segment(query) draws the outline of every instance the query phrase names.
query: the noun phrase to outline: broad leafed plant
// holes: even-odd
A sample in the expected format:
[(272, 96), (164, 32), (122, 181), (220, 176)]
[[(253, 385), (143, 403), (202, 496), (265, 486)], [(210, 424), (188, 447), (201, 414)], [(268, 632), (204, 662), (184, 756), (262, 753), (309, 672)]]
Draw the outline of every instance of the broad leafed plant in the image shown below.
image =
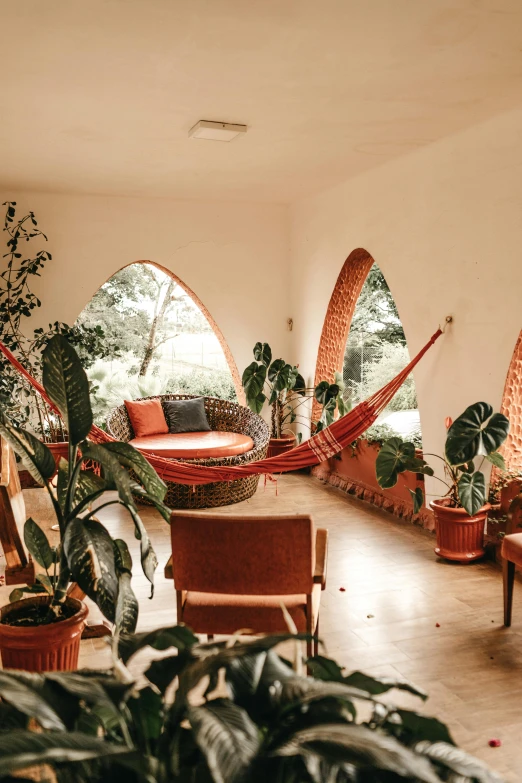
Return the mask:
[[(122, 505), (131, 515), (140, 544), (141, 563), (145, 574), (152, 586), (157, 560), (135, 502), (135, 496), (142, 497), (153, 503), (168, 522), (171, 512), (163, 503), (167, 487), (143, 456), (130, 445), (122, 442), (96, 444), (88, 440), (92, 422), (88, 380), (77, 353), (64, 337), (57, 335), (52, 338), (43, 353), (43, 384), (46, 392), (62, 417), (69, 436), (69, 460), (60, 459), (56, 490), (51, 482), (56, 470), (55, 460), (50, 450), (31, 433), (10, 422), (4, 412), (0, 412), (0, 435), (6, 439), (38, 484), (45, 487), (50, 497), (59, 527), (60, 543), (56, 548), (51, 546), (45, 533), (33, 519), (27, 519), (24, 530), (25, 543), (34, 560), (44, 571), (36, 576), (36, 583), (13, 591), (11, 600), (22, 598), (23, 594), (46, 593), (50, 596), (50, 611), (56, 616), (62, 615), (69, 585), (74, 581), (96, 603), (109, 621), (114, 622), (121, 631), (130, 632), (135, 630), (138, 613), (138, 603), (131, 586), (132, 561), (126, 543), (120, 539), (113, 539), (96, 515), (101, 508), (116, 504)], [(115, 491), (117, 496), (102, 497), (109, 490)], [(86, 469), (86, 461), (101, 470)]]
[(337, 373), (333, 384), (323, 380), (313, 388), (308, 388), (297, 366), (292, 366), (282, 359), (272, 359), (272, 348), (266, 343), (257, 342), (253, 351), (255, 360), (243, 371), (242, 380), (248, 406), (256, 413), (260, 413), (266, 401), (271, 407), (271, 437), (281, 438), (289, 424), (310, 423), (301, 415), (300, 407), (313, 397), (318, 403), (321, 409), (321, 414), (318, 421), (313, 422), (314, 432), (319, 431), (333, 422), (337, 413), (342, 416), (348, 411), (342, 395), (344, 387), (341, 374)]
[[(501, 783), (501, 778), (455, 745), (447, 727), (440, 721), (410, 709), (398, 709), (381, 698), (392, 689), (406, 690), (424, 700), (427, 695), (403, 679), (370, 677), (358, 671), (347, 675), (333, 660), (320, 656), (307, 661), (313, 677), (299, 674), (273, 650), (278, 643), (297, 637), (273, 636), (246, 642), (201, 644), (186, 626), (175, 626), (119, 639), (119, 655), (113, 670), (33, 675), (10, 671), (0, 673), (0, 780), (7, 780), (38, 764), (60, 783), (267, 783), (390, 783), (409, 780), (424, 783)], [(152, 662), (136, 682), (125, 665), (145, 647), (174, 652)], [(37, 724), (37, 731), (29, 730), (30, 721)]]
[[(505, 441), (509, 431), (509, 420), (502, 414), (493, 412), (492, 406), (484, 402), (478, 402), (468, 407), (453, 423), (449, 419), (444, 455), (430, 455), (442, 461), (444, 469), (444, 479), (435, 476), (447, 488), (444, 496), (451, 507), (464, 508), (471, 517), (485, 504), (487, 496), (485, 476), (481, 469), (485, 460), (500, 469), (505, 470), (504, 460), (498, 450)], [(382, 489), (395, 486), (401, 473), (408, 471), (434, 476), (434, 472), (425, 460), (417, 456), (414, 444), (399, 437), (393, 437), (386, 441), (381, 448), (376, 461), (377, 480)], [(418, 488), (414, 491), (410, 490), (413, 500), (415, 513), (419, 512), (424, 500), (422, 490)]]

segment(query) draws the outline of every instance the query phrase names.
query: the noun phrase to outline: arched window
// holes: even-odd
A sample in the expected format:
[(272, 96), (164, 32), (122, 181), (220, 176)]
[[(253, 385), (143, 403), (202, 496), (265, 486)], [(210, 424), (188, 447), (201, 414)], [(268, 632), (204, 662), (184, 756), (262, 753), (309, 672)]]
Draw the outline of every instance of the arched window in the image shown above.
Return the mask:
[(508, 417), (510, 424), (510, 431), (502, 449), (508, 470), (515, 472), (522, 472), (522, 330), (516, 344), (507, 375), (501, 408), (501, 412)]
[(90, 328), (101, 328), (104, 333), (104, 355), (98, 358), (88, 371), (93, 387), (93, 407), (97, 423), (103, 423), (109, 410), (125, 400), (170, 392), (175, 393), (198, 394), (236, 400), (240, 384), (237, 368), (222, 334), (206, 309), (194, 293), (173, 274), (150, 262), (136, 262), (125, 267), (112, 276), (96, 293), (76, 321)]
[[(368, 252), (362, 249), (357, 249), (351, 253), (343, 266), (330, 301), (322, 332), (317, 365), (316, 379), (326, 378), (331, 379), (336, 371), (342, 371), (345, 385), (345, 400), (353, 406), (362, 401), (381, 388), (410, 361), (404, 332), (392, 294), (380, 269)], [(405, 437), (416, 436), (420, 441), (420, 424), (413, 376), (409, 377), (398, 392), (381, 418), (379, 423), (384, 424)]]

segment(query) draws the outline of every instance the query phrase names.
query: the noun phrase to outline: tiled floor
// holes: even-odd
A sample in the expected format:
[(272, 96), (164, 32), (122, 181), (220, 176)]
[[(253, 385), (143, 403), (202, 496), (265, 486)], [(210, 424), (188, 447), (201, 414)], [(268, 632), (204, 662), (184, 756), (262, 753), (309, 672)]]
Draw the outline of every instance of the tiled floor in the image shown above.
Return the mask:
[[(434, 539), (430, 534), (304, 475), (289, 475), (279, 478), (277, 497), (274, 485), (262, 486), (251, 501), (225, 509), (228, 513), (310, 511), (318, 525), (329, 528), (330, 540), (327, 590), (323, 594), (320, 631), (328, 653), (349, 669), (360, 668), (369, 673), (407, 677), (430, 693), (426, 706), (394, 691), (395, 700), (433, 714), (449, 724), (457, 742), (505, 775), (508, 781), (522, 781), (522, 702), (519, 684), (522, 680), (522, 589), (516, 590), (513, 628), (505, 629), (502, 624), (502, 587), (500, 570), (490, 563), (456, 565), (438, 560), (433, 553)], [(162, 569), (170, 554), (169, 526), (151, 509), (145, 508), (142, 513), (160, 561), (154, 600), (148, 601), (148, 584), (140, 571), (138, 557), (134, 587), (140, 601), (140, 630), (174, 622), (175, 618), (175, 597), (172, 583), (164, 580)], [(99, 514), (112, 534), (126, 538), (135, 556), (137, 552), (130, 521), (118, 510), (107, 509)], [(81, 665), (100, 666), (108, 659), (104, 643), (99, 640), (82, 642)], [(26, 492), (28, 511), (39, 521), (51, 519), (39, 489)], [(490, 738), (500, 738), (503, 746), (494, 750), (487, 745)], [(0, 588), (0, 604), (5, 602), (10, 588)]]

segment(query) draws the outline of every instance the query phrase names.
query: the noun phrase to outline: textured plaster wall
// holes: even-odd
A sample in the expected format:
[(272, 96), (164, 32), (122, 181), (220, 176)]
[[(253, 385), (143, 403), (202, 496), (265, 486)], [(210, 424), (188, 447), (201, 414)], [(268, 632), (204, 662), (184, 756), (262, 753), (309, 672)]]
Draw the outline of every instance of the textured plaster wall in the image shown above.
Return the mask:
[[(414, 371), (426, 451), (441, 451), (444, 438), (444, 418), (457, 415), (469, 404), (483, 398), (499, 409), (510, 361), (522, 324), (520, 297), (522, 289), (522, 110), (504, 115), (362, 175), (316, 197), (296, 203), (291, 207), (293, 276), (291, 289), (294, 324), (294, 350), (306, 378), (314, 377), (324, 316), (337, 278), (347, 257), (356, 248), (364, 248), (377, 261), (395, 297), (412, 356), (427, 340), (448, 313), (453, 315), (454, 323)], [(437, 493), (433, 480), (427, 491)]]
[(33, 209), (49, 241), (46, 247), (54, 256), (34, 290), (42, 298), (42, 308), (32, 319), (34, 326), (56, 320), (72, 323), (99, 287), (121, 267), (138, 260), (149, 260), (174, 273), (197, 295), (220, 329), (240, 372), (253, 359), (252, 348), (257, 340), (270, 342), (275, 353), (285, 356), (289, 353), (289, 333), (286, 328), (286, 321), (290, 314), (287, 301), (290, 277), (288, 264), (289, 242), (288, 209), (280, 205), (206, 202), (58, 195), (0, 192), (1, 201), (17, 200), (19, 215)]

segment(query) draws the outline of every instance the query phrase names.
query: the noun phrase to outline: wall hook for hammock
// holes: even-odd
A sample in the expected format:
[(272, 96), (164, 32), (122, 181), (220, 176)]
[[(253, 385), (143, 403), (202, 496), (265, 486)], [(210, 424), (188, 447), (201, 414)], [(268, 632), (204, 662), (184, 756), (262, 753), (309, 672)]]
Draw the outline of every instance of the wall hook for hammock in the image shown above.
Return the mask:
[(444, 334), (449, 324), (451, 324), (453, 321), (453, 316), (449, 315), (445, 317), (445, 323), (444, 327), (441, 328), (441, 332)]

